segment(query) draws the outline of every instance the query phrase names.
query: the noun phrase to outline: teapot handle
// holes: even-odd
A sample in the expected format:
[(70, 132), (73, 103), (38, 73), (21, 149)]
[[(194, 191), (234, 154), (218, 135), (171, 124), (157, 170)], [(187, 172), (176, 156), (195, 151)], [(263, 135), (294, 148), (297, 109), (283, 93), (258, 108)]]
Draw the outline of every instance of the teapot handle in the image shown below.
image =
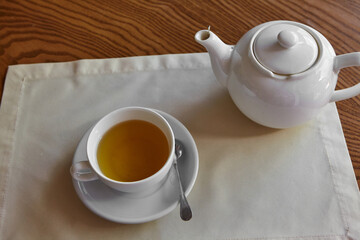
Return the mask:
[[(360, 52), (353, 52), (355, 53), (350, 53), (336, 56), (334, 60), (334, 71), (337, 72), (342, 68), (347, 67), (356, 66), (360, 66)], [(360, 83), (348, 88), (335, 91), (330, 100), (330, 102), (333, 102), (348, 99), (360, 94)]]

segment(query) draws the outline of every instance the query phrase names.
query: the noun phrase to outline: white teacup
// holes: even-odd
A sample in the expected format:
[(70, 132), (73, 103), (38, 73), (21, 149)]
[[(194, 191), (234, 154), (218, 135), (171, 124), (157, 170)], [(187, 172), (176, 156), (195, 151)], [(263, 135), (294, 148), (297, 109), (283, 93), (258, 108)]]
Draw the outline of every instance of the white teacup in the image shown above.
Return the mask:
[[(174, 134), (167, 120), (158, 113), (151, 109), (140, 107), (126, 107), (115, 110), (98, 121), (91, 131), (87, 143), (87, 152), (88, 160), (72, 164), (70, 171), (73, 178), (79, 181), (91, 181), (99, 179), (110, 187), (116, 190), (126, 192), (139, 192), (157, 188), (166, 178), (171, 168), (175, 155), (174, 151), (175, 145), (175, 141)], [(153, 124), (159, 128), (165, 135), (169, 146), (169, 155), (164, 165), (154, 174), (146, 178), (137, 181), (123, 182), (114, 180), (104, 175), (99, 166), (97, 156), (98, 145), (105, 133), (114, 126), (122, 122), (128, 121), (129, 120), (142, 120)]]

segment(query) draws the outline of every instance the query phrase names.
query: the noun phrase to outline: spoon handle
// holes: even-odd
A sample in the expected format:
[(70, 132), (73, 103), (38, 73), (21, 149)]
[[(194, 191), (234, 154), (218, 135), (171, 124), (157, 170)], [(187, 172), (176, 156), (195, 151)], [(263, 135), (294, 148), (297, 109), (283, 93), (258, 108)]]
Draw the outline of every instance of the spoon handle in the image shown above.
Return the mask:
[(180, 215), (182, 219), (182, 220), (187, 221), (191, 219), (192, 217), (192, 213), (191, 209), (184, 192), (183, 189), (180, 176), (178, 169), (177, 162), (177, 160), (175, 160), (174, 163), (174, 167), (176, 171), (179, 182), (180, 194)]

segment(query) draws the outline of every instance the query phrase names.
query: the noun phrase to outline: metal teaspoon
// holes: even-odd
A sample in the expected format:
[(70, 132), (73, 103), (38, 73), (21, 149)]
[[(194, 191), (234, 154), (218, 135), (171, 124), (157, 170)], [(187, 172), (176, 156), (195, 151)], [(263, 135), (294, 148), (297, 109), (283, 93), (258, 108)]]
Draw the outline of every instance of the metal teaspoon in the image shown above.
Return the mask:
[(178, 177), (180, 190), (180, 215), (182, 219), (182, 220), (187, 221), (191, 219), (192, 217), (192, 212), (187, 200), (183, 189), (179, 172), (178, 168), (177, 161), (182, 155), (183, 151), (183, 147), (182, 143), (178, 140), (176, 138), (175, 143), (175, 152), (176, 158), (174, 161), (174, 167), (176, 171)]

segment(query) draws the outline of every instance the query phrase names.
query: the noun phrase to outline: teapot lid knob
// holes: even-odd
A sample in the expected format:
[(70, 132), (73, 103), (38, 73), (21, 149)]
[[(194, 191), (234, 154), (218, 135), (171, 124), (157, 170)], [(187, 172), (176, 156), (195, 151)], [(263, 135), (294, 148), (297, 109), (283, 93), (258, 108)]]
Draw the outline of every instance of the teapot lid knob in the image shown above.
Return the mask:
[(298, 41), (298, 37), (296, 33), (296, 32), (289, 30), (282, 30), (277, 36), (278, 42), (282, 47), (286, 48), (290, 48), (296, 45)]

